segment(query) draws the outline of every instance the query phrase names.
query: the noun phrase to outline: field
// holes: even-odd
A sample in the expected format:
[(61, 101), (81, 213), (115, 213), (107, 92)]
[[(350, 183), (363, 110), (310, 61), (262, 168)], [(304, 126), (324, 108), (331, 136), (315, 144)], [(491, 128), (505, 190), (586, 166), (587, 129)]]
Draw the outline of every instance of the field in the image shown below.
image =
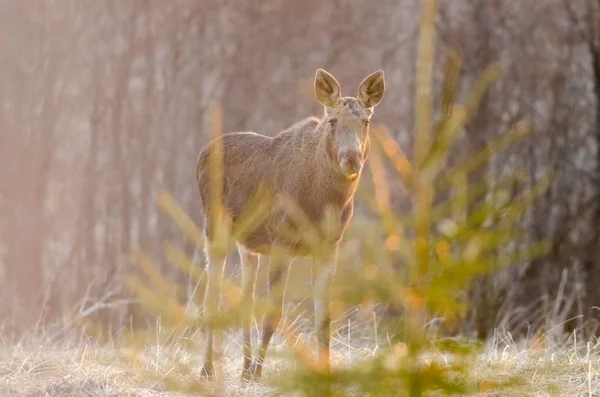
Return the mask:
[[(241, 335), (230, 333), (224, 336), (219, 380), (211, 386), (200, 383), (194, 375), (198, 373), (201, 363), (201, 345), (191, 349), (187, 343), (173, 342), (163, 345), (161, 340), (172, 339), (158, 326), (154, 346), (148, 344), (136, 361), (129, 346), (115, 341), (103, 346), (88, 339), (76, 340), (72, 337), (59, 342), (50, 343), (46, 337), (29, 338), (18, 344), (2, 343), (0, 355), (0, 396), (95, 396), (99, 397), (120, 396), (159, 396), (206, 395), (209, 389), (216, 396), (266, 396), (281, 395), (273, 381), (294, 363), (280, 334), (275, 339), (263, 380), (258, 384), (243, 385), (239, 380), (241, 345)], [(549, 339), (518, 343), (507, 334), (497, 333), (475, 358), (474, 370), (465, 380), (472, 386), (473, 396), (600, 396), (600, 345), (582, 344), (572, 339), (563, 343), (550, 343)], [(353, 325), (350, 333), (335, 335), (333, 362), (338, 366), (345, 366), (380, 353), (387, 342), (380, 338), (375, 341), (370, 323)], [(436, 360), (443, 366), (451, 361), (452, 357), (441, 354), (435, 348), (437, 342), (433, 340), (424, 360)], [(189, 394), (174, 391), (175, 385), (188, 388)], [(302, 337), (309, 341), (311, 336), (303, 333)]]

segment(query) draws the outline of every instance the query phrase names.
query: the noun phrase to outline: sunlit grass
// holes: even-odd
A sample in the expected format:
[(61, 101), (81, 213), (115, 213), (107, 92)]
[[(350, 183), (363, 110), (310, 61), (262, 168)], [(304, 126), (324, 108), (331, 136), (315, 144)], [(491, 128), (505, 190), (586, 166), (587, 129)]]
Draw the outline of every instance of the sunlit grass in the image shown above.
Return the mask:
[[(116, 342), (106, 345), (100, 345), (88, 340), (69, 343), (63, 341), (53, 345), (47, 344), (43, 337), (29, 339), (17, 345), (3, 343), (0, 349), (0, 396), (95, 396), (99, 397), (118, 396), (183, 396), (183, 392), (169, 391), (169, 381), (174, 379), (182, 384), (193, 385), (197, 380), (194, 374), (201, 366), (198, 351), (179, 340), (148, 346), (137, 361), (131, 361), (131, 352), (128, 345)], [(466, 379), (472, 396), (598, 396), (600, 389), (600, 344), (579, 343), (572, 339), (560, 341), (538, 340), (515, 342), (509, 334), (496, 333), (485, 345), (473, 361), (473, 371)], [(227, 332), (223, 339), (223, 350), (220, 363), (224, 381), (211, 387), (212, 395), (223, 396), (278, 396), (276, 388), (269, 384), (295, 365), (281, 336), (274, 338), (273, 355), (269, 356), (263, 383), (243, 385), (239, 382), (241, 340), (239, 332)], [(377, 354), (389, 341), (375, 338), (371, 322), (346, 321), (352, 313), (336, 319), (337, 324), (351, 324), (334, 335), (332, 359), (340, 366), (351, 367)], [(445, 340), (432, 340), (422, 360), (438, 363), (446, 368), (454, 358), (451, 354), (444, 354), (436, 347)], [(158, 326), (154, 333), (159, 342), (169, 340), (171, 332)], [(302, 332), (302, 338), (310, 339), (308, 318), (298, 325)], [(192, 374), (181, 368), (189, 368)]]

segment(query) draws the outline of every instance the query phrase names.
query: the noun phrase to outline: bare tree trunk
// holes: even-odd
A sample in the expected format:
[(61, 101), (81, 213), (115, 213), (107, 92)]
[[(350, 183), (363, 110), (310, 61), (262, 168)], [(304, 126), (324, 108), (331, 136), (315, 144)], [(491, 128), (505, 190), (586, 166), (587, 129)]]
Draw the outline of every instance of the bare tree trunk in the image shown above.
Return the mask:
[[(587, 40), (587, 46), (589, 53), (591, 65), (593, 90), (595, 98), (595, 132), (594, 136), (596, 143), (596, 163), (594, 175), (597, 199), (596, 198), (591, 218), (592, 232), (587, 250), (587, 257), (583, 264), (583, 270), (586, 283), (586, 302), (585, 307), (589, 310), (594, 307), (600, 306), (600, 292), (597, 284), (600, 277), (600, 41), (599, 33), (597, 27), (600, 22), (599, 11), (600, 5), (600, 1), (596, 0), (588, 0), (588, 18), (589, 34)], [(592, 313), (584, 313), (588, 315)]]
[[(492, 10), (487, 1), (478, 0), (472, 7), (471, 18), (476, 27), (475, 32), (478, 38), (474, 54), (465, 61), (471, 62), (468, 68), (475, 78), (479, 77), (492, 62), (496, 61), (494, 51), (492, 47), (494, 22), (491, 16)], [(489, 332), (493, 327), (499, 303), (493, 289), (493, 275), (484, 275), (474, 280), (469, 291), (470, 298), (469, 302), (471, 309), (471, 322), (477, 337), (486, 338)], [(473, 157), (485, 149), (493, 121), (491, 119), (493, 112), (490, 106), (489, 93), (486, 93), (472, 119), (466, 127), (467, 143), (468, 147), (467, 156)], [(468, 176), (468, 186), (474, 186), (478, 184), (487, 185), (488, 163), (486, 162)], [(469, 215), (485, 202), (485, 193), (472, 200), (467, 209)]]

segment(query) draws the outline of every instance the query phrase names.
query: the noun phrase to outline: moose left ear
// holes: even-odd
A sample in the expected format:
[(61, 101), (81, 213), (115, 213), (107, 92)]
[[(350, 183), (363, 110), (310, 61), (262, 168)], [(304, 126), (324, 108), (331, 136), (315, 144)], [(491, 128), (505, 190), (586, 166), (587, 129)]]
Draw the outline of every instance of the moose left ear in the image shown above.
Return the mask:
[(359, 86), (357, 98), (363, 107), (370, 108), (376, 106), (380, 102), (383, 97), (385, 89), (384, 72), (380, 70), (371, 74), (363, 80)]

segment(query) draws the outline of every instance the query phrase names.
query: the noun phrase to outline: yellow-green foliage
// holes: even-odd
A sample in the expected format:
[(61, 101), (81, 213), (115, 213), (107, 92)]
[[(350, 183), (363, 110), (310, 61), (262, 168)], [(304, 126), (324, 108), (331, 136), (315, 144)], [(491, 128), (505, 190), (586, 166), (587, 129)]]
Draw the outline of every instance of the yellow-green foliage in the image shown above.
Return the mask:
[[(448, 170), (446, 161), (452, 145), (463, 127), (477, 110), (478, 103), (488, 88), (500, 74), (498, 66), (492, 65), (483, 74), (463, 103), (455, 101), (461, 60), (452, 52), (446, 62), (439, 121), (435, 122), (432, 106), (436, 0), (424, 0), (423, 5), (417, 65), (414, 150), (411, 164), (384, 127), (373, 127), (374, 148), (369, 156), (370, 172), (362, 177), (371, 178), (374, 189), (371, 195), (361, 191), (358, 198), (379, 215), (376, 223), (356, 218), (345, 238), (353, 244), (352, 250), (341, 250), (337, 269), (362, 269), (362, 271), (339, 271), (332, 293), (334, 316), (358, 305), (383, 303), (399, 314), (388, 335), (387, 349), (380, 349), (372, 356), (346, 366), (334, 366), (330, 374), (323, 373), (314, 365), (315, 355), (308, 343), (299, 343), (292, 327), (283, 326), (281, 332), (287, 339), (296, 364), (269, 377), (268, 382), (276, 390), (288, 392), (296, 391), (307, 396), (339, 395), (376, 396), (395, 395), (419, 396), (434, 392), (463, 395), (475, 392), (480, 388), (501, 388), (505, 386), (486, 379), (472, 384), (471, 363), (480, 346), (467, 341), (443, 340), (434, 343), (436, 332), (426, 324), (433, 317), (443, 317), (447, 326), (459, 321), (467, 305), (463, 293), (474, 277), (510, 264), (518, 263), (544, 253), (547, 248), (542, 242), (524, 247), (519, 240), (518, 223), (524, 212), (549, 185), (550, 177), (540, 178), (536, 184), (513, 200), (507, 201), (503, 192), (513, 184), (519, 173), (496, 184), (491, 192), (484, 186), (468, 186), (468, 176), (491, 157), (526, 135), (528, 128), (524, 123), (519, 123), (481, 153)], [(139, 252), (138, 259), (148, 281), (132, 279), (131, 285), (146, 307), (161, 315), (162, 327), (173, 327), (173, 338), (181, 338), (206, 325), (224, 329), (239, 328), (248, 311), (236, 285), (226, 285), (228, 299), (219, 318), (201, 318), (181, 304), (181, 292), (157, 271), (150, 258)], [(159, 205), (192, 241), (201, 241), (201, 232), (179, 208), (173, 198), (165, 193), (159, 197)], [(202, 285), (202, 273), (183, 252), (169, 245), (166, 250), (167, 259)], [(413, 204), (410, 213), (398, 213), (390, 203), (390, 187), (391, 183), (402, 183), (410, 193)], [(269, 203), (261, 198), (253, 206), (245, 226), (233, 231), (233, 235), (246, 232)], [(163, 374), (159, 375), (174, 389), (204, 390), (201, 382), (183, 385)], [(425, 355), (433, 350), (452, 358), (446, 362), (428, 359)], [(231, 238), (226, 227), (219, 227), (225, 249), (230, 248)], [(267, 309), (268, 301), (259, 301), (255, 310), (257, 317)], [(315, 250), (321, 249), (315, 235), (308, 233), (305, 239), (314, 241)], [(445, 191), (446, 202), (435, 202), (435, 196)], [(473, 199), (487, 193), (486, 199), (473, 206)], [(220, 128), (220, 114), (217, 110), (214, 131)], [(396, 170), (396, 181), (389, 174), (389, 169)], [(226, 213), (221, 209), (214, 209), (221, 212), (226, 226)], [(202, 344), (193, 348), (199, 356)]]

